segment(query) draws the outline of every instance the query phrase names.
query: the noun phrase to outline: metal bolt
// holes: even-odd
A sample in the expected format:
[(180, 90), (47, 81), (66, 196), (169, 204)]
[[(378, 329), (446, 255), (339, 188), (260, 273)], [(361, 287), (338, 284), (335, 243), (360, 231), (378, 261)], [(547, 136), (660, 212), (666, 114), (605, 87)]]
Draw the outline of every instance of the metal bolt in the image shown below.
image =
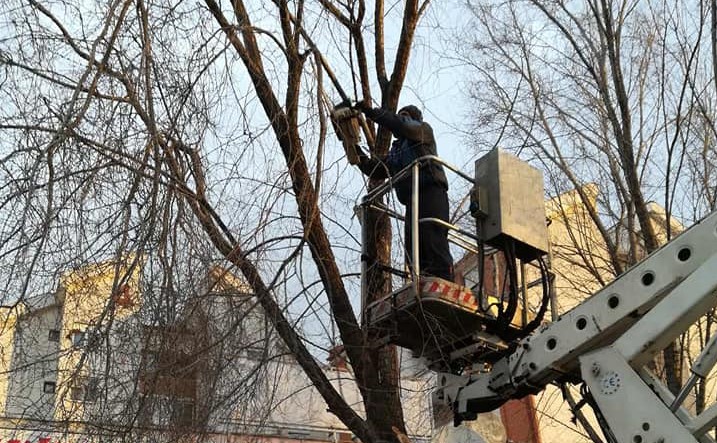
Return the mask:
[(591, 370), (591, 371), (594, 376), (598, 376), (600, 373), (601, 369), (598, 363), (593, 363)]

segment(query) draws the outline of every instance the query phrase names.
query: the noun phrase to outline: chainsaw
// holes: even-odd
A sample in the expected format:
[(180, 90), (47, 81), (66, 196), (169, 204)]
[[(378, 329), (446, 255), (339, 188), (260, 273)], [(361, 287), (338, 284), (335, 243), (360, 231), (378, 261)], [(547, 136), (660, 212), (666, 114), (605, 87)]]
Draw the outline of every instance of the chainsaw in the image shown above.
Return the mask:
[(357, 147), (361, 140), (359, 117), (359, 111), (351, 107), (346, 102), (342, 102), (334, 107), (330, 113), (330, 118), (336, 134), (339, 139), (342, 143), (349, 163), (355, 165), (359, 163), (359, 157)]

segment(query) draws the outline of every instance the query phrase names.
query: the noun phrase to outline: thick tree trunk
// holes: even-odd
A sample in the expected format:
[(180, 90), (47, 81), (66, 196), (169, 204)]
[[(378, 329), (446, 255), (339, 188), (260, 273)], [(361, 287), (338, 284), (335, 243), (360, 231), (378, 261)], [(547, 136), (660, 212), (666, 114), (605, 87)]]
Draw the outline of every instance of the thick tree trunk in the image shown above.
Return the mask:
[[(365, 399), (367, 420), (374, 425), (381, 438), (388, 440), (395, 438), (392, 427), (397, 427), (401, 432), (406, 433), (400, 398), (399, 386), (400, 370), (398, 366), (397, 351), (395, 346), (390, 345), (377, 349), (371, 349), (371, 359), (376, 363), (379, 376), (379, 383), (376, 389), (371, 389)], [(375, 211), (369, 211), (365, 224), (370, 227), (366, 241), (366, 256), (368, 273), (367, 278), (367, 304), (390, 293), (392, 289), (390, 275), (380, 269), (385, 265), (390, 265), (391, 253), (391, 230), (389, 218), (386, 214)]]

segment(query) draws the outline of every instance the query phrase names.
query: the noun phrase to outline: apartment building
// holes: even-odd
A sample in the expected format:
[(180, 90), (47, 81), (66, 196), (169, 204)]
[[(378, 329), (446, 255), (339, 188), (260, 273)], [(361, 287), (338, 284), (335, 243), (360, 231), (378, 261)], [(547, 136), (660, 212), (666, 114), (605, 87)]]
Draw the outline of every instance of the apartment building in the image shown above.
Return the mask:
[[(15, 306), (0, 307), (0, 367), (0, 441), (36, 442), (163, 441), (197, 441), (228, 442), (261, 441), (275, 443), (312, 442), (350, 442), (352, 434), (326, 409), (326, 405), (276, 335), (246, 286), (230, 272), (217, 267), (208, 270), (200, 295), (176, 303), (171, 320), (153, 318), (142, 291), (139, 271), (110, 261), (69, 271), (62, 277), (55, 292), (23, 300)], [(423, 375), (407, 377), (403, 382), (405, 414), (412, 438), (419, 442), (431, 439), (430, 377)], [(360, 405), (360, 395), (346, 365), (326, 364), (326, 373), (349, 404)]]

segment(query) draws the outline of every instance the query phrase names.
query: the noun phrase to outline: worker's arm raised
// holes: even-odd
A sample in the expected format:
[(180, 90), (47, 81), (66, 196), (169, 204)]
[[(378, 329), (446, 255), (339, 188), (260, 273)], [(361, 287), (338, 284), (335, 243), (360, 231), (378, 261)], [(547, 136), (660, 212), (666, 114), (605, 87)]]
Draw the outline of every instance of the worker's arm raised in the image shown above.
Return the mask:
[(429, 143), (434, 141), (434, 136), (431, 126), (424, 122), (419, 121), (406, 116), (398, 115), (392, 112), (382, 108), (372, 108), (360, 105), (359, 109), (369, 118), (378, 124), (387, 128), (398, 138), (402, 138), (423, 143)]

